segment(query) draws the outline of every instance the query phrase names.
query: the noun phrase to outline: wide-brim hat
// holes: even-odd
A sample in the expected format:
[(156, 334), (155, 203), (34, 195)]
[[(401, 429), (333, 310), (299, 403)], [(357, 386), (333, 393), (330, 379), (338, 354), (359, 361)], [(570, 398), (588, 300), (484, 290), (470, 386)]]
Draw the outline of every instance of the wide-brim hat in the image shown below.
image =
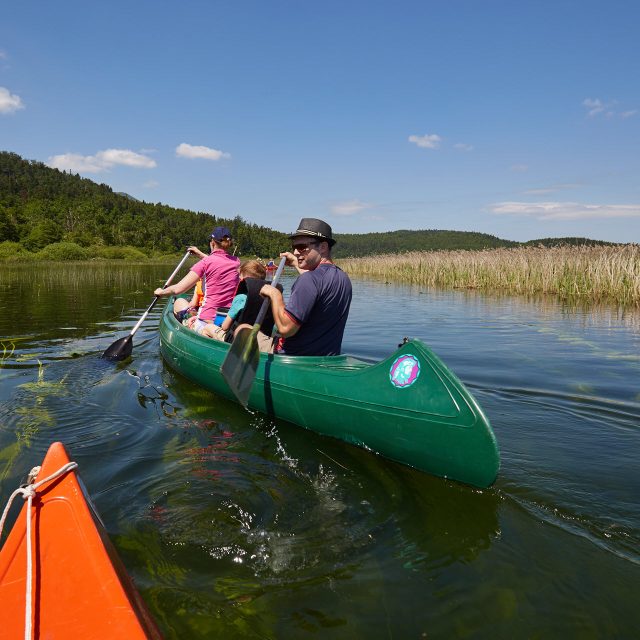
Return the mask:
[(310, 218), (302, 218), (296, 231), (288, 237), (293, 238), (297, 236), (310, 236), (328, 242), (329, 246), (333, 246), (337, 241), (332, 237), (332, 230), (330, 225), (320, 219)]

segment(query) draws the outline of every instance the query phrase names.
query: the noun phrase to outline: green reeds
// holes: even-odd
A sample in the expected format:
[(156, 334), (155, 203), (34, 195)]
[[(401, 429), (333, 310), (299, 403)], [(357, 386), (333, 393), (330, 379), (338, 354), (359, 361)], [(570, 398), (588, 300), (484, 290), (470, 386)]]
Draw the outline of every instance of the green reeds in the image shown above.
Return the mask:
[(552, 294), (564, 299), (587, 301), (608, 301), (627, 306), (640, 306), (640, 244), (613, 246), (591, 246), (525, 247), (470, 251), (411, 252), (395, 255), (383, 255), (360, 258), (340, 259), (339, 264), (349, 275), (370, 277), (387, 281), (427, 286), (502, 291), (517, 294)]

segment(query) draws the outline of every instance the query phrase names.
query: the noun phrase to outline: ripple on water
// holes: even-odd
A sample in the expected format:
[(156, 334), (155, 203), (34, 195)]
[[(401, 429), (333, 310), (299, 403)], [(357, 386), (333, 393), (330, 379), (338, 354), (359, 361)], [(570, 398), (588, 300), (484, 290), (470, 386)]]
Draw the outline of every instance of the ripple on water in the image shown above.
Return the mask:
[[(244, 410), (184, 380), (163, 365), (158, 348), (159, 304), (135, 336), (132, 358), (120, 363), (100, 360), (103, 350), (128, 332), (149, 303), (150, 284), (167, 275), (154, 273), (149, 283), (91, 294), (90, 302), (60, 315), (57, 330), (48, 316), (33, 323), (0, 364), (0, 481), (3, 495), (40, 459), (53, 438), (65, 441), (117, 548), (167, 637), (386, 637), (556, 637), (630, 637), (638, 619), (633, 587), (637, 584), (638, 512), (638, 423), (637, 360), (624, 352), (636, 353), (637, 334), (600, 323), (595, 315), (586, 326), (553, 308), (477, 296), (437, 293), (418, 295), (410, 288), (357, 285), (344, 348), (377, 360), (391, 352), (404, 333), (426, 340), (472, 390), (495, 428), (503, 465), (495, 488), (481, 491), (416, 472), (349, 445)], [(389, 333), (388, 315), (375, 309), (403, 307), (403, 331)], [(44, 317), (61, 306), (52, 302)]]
[(505, 387), (486, 393), (502, 401), (518, 402), (521, 412), (518, 420), (523, 424), (537, 425), (535, 429), (513, 431), (513, 425), (500, 425), (500, 420), (492, 420), (500, 441), (500, 429), (512, 429), (509, 449), (502, 451), (502, 467), (497, 486), (521, 508), (535, 518), (591, 542), (606, 551), (636, 564), (640, 563), (640, 530), (637, 525), (640, 520), (640, 507), (637, 501), (628, 499), (632, 495), (640, 495), (640, 462), (636, 453), (640, 438), (640, 406), (634, 402), (577, 393), (571, 390)]

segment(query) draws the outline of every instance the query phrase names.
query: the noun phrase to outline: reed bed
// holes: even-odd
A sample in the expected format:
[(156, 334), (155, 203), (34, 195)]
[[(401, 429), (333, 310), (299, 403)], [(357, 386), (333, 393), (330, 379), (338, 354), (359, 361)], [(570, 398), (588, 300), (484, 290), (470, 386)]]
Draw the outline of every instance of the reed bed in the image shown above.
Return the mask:
[[(171, 262), (153, 262), (136, 263), (120, 260), (116, 261), (54, 262), (38, 263), (44, 265), (34, 270), (33, 263), (0, 263), (0, 289), (7, 287), (23, 287), (51, 289), (59, 288), (66, 289), (78, 289), (111, 288), (123, 290), (147, 292), (151, 296), (155, 288), (161, 284), (176, 266), (177, 259), (173, 258)], [(188, 267), (186, 264), (176, 277), (176, 281), (188, 272)]]
[(610, 301), (626, 306), (640, 306), (640, 244), (613, 246), (591, 246), (525, 247), (472, 251), (409, 252), (401, 254), (342, 259), (338, 263), (349, 275), (370, 277), (387, 281), (437, 287), (503, 291), (515, 294), (553, 294), (565, 299), (599, 302)]

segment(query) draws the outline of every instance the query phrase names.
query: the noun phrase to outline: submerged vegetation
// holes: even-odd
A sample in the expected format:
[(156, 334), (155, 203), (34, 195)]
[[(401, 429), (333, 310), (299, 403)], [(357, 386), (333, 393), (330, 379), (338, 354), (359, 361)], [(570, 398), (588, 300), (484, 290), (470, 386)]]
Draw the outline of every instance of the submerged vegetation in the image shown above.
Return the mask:
[(640, 244), (613, 246), (590, 246), (522, 247), (475, 251), (410, 252), (395, 256), (385, 255), (340, 260), (340, 266), (351, 275), (370, 277), (392, 282), (441, 287), (503, 291), (516, 294), (554, 294), (563, 299), (579, 299), (587, 301), (609, 301), (624, 305), (640, 306)]

